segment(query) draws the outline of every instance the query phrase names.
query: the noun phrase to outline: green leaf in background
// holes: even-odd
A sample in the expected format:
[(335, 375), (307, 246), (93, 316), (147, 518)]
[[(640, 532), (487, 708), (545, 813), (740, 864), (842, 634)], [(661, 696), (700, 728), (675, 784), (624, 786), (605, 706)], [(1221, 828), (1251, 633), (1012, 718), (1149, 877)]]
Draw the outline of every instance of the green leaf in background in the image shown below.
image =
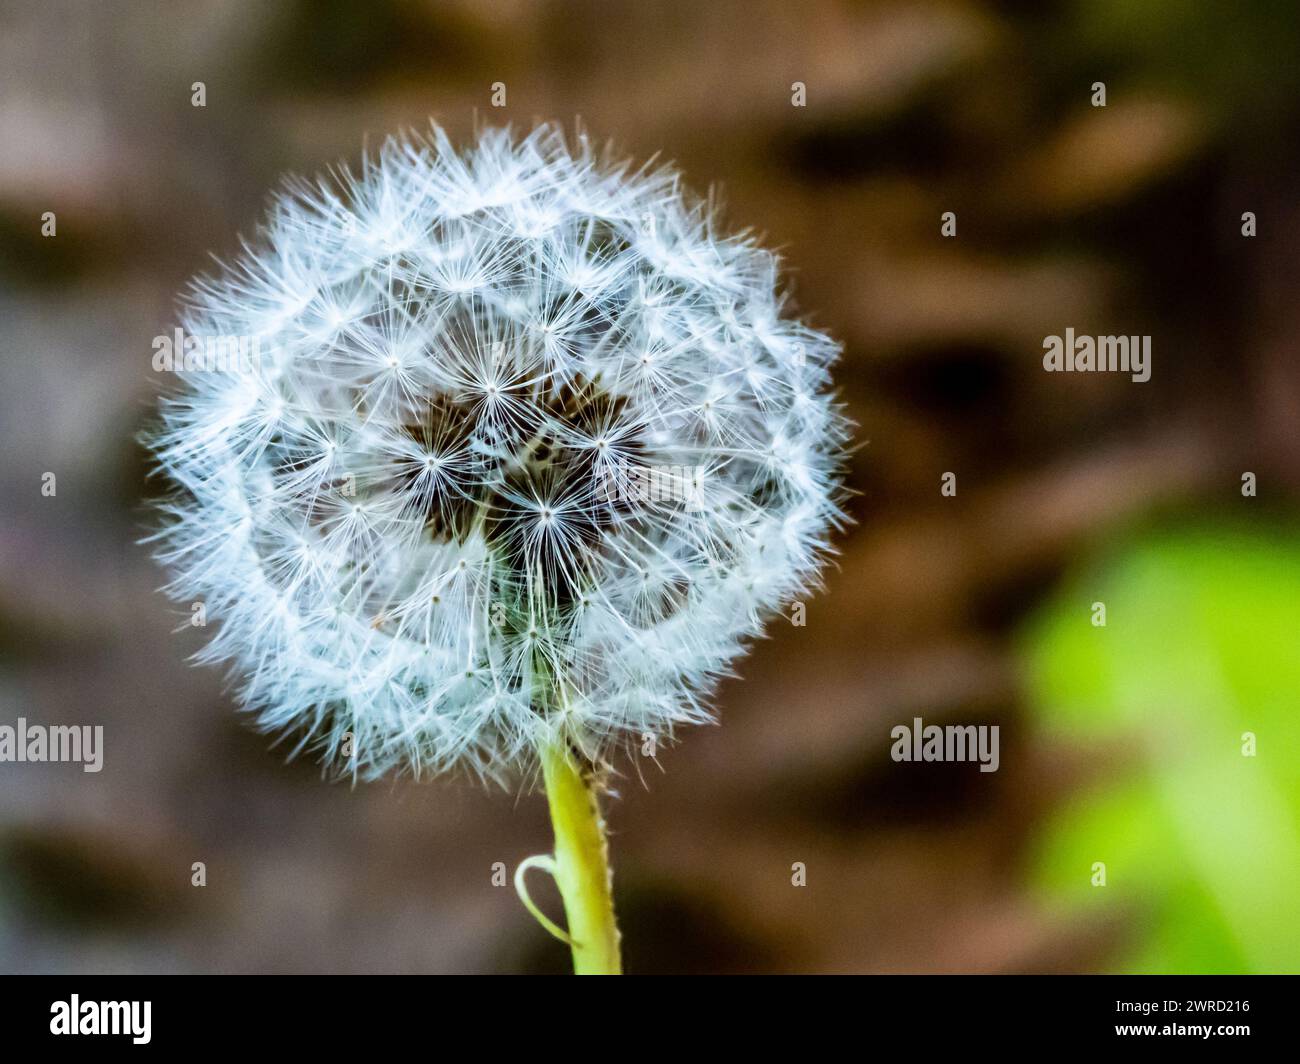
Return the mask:
[[(1219, 529), (1155, 535), (1130, 547), (1073, 584), (1025, 633), (1024, 653), (1032, 701), (1047, 739), (1070, 742), (1112, 762), (1050, 822), (1034, 865), (1035, 880), (1051, 901), (1073, 912), (1127, 920), (1131, 950), (1115, 959), (1121, 970), (1145, 972), (1300, 972), (1300, 539)], [(1093, 862), (1105, 862), (1107, 885), (1091, 884)], [(1094, 601), (1106, 604), (1106, 626), (1092, 624)], [(1256, 756), (1242, 756), (1245, 732), (1255, 736)]]

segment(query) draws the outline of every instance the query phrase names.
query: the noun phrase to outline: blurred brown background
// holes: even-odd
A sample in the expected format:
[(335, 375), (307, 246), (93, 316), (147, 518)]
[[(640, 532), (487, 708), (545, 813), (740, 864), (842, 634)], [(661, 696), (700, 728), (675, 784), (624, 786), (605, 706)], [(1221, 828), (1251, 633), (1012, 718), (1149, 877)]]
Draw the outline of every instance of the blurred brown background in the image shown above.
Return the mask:
[[(576, 121), (632, 156), (673, 159), (696, 189), (721, 188), (728, 226), (755, 228), (786, 257), (798, 311), (845, 342), (838, 380), (859, 433), (850, 478), (856, 527), (801, 629), (778, 618), (719, 698), (721, 727), (695, 730), (656, 764), (627, 764), (610, 812), (617, 895), (629, 971), (1078, 971), (1105, 968), (1141, 926), (1141, 911), (1080, 922), (1040, 904), (1026, 886), (1026, 855), (1044, 817), (1099, 765), (1036, 734), (1012, 648), (1017, 624), (1098, 541), (1154, 514), (1230, 506), (1245, 468), (1284, 494), (1300, 491), (1300, 210), (1297, 199), (1299, 33), (1292, 4), (941, 2), (432, 2), (85, 2), (5, 0), (0, 9), (0, 722), (104, 724), (107, 750), (100, 775), (69, 765), (0, 765), (0, 971), (564, 971), (568, 957), (490, 874), (551, 845), (544, 804), (536, 795), (485, 794), (462, 782), (327, 786), (312, 763), (290, 763), (237, 717), (218, 673), (185, 665), (199, 637), (155, 590), (163, 578), (136, 539), (147, 525), (147, 462), (133, 439), (152, 411), (151, 338), (171, 329), (174, 292), (253, 229), (267, 191), (284, 171), (313, 172), (432, 117), (461, 137), (483, 122)], [(1001, 771), (891, 762), (888, 729), (913, 717), (1002, 724)], [(1065, 330), (1153, 335), (1153, 380), (1042, 373), (1042, 338)], [(57, 498), (40, 496), (41, 472), (58, 472)], [(940, 237), (941, 212), (957, 213), (957, 238)], [(939, 496), (943, 472), (958, 473), (957, 498)], [(189, 886), (193, 861), (207, 863), (208, 887)], [(1261, 219), (1255, 240), (1240, 235), (1245, 210)], [(43, 211), (57, 213), (57, 237), (40, 236)], [(807, 864), (808, 887), (790, 887), (794, 861)], [(508, 107), (490, 107), (493, 82), (505, 83)], [(190, 106), (193, 82), (206, 83), (207, 107)], [(1093, 82), (1106, 82), (1107, 106), (1090, 106)], [(791, 106), (793, 82), (806, 84), (807, 107)]]

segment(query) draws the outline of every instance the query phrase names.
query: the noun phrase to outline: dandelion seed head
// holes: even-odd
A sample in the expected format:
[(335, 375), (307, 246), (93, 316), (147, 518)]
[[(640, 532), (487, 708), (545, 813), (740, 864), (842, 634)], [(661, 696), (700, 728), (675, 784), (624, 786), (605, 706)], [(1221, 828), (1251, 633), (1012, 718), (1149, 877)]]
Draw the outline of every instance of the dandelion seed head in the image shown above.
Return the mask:
[(783, 315), (775, 258), (747, 237), (720, 237), (708, 208), (685, 194), (671, 168), (633, 170), (546, 125), (521, 138), (492, 128), (459, 152), (442, 132), (390, 140), (357, 171), (289, 185), (274, 201), (257, 239), (217, 275), (194, 281), (182, 320), (189, 335), (252, 337), (260, 362), (183, 375), (150, 442), (176, 490), (164, 504), (159, 556), (175, 574), (169, 590), (182, 601), (202, 600), (219, 625), (200, 659), (231, 663), (242, 702), (267, 730), (292, 733), (346, 772), (369, 778), (397, 768), (419, 775), (461, 767), (500, 780), (529, 765), (540, 743), (566, 741), (599, 760), (618, 742), (670, 737), (678, 725), (707, 720), (710, 689), (771, 615), (806, 592), (842, 516), (836, 500), (846, 425), (830, 395), (829, 368), (839, 350), (830, 338)]

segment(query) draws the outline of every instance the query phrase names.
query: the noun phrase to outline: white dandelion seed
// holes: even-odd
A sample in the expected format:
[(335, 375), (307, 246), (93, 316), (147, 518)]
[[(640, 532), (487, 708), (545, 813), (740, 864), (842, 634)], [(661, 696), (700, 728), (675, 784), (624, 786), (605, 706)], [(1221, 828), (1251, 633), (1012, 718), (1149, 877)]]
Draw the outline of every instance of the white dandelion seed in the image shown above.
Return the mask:
[(841, 520), (836, 486), (847, 427), (831, 398), (828, 368), (839, 351), (833, 340), (782, 315), (775, 258), (746, 237), (719, 237), (707, 207), (685, 196), (669, 168), (629, 170), (547, 125), (520, 139), (489, 129), (461, 154), (436, 127), (427, 138), (391, 139), (355, 173), (290, 186), (276, 198), (257, 241), (217, 277), (194, 281), (182, 323), (189, 335), (253, 338), (261, 363), (185, 374), (150, 444), (178, 489), (166, 504), (159, 556), (176, 574), (168, 590), (184, 601), (202, 600), (221, 626), (200, 659), (232, 663), (242, 701), (268, 730), (293, 733), (350, 772), (369, 778), (398, 767), (418, 774), (461, 766), (498, 780), (529, 764), (542, 743), (566, 742), (597, 762), (619, 741), (670, 737), (676, 725), (706, 720), (709, 689), (769, 617), (813, 582), (831, 529)]

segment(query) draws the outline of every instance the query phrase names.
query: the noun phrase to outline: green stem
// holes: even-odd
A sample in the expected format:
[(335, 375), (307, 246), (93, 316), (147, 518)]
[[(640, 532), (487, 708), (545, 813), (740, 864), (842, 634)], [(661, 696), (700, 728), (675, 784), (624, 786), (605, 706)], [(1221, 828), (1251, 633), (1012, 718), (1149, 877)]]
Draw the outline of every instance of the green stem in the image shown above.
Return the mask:
[(614, 915), (607, 841), (597, 796), (588, 773), (584, 774), (568, 750), (557, 744), (541, 749), (541, 762), (555, 840), (553, 873), (564, 903), (575, 974), (621, 974), (620, 938)]

